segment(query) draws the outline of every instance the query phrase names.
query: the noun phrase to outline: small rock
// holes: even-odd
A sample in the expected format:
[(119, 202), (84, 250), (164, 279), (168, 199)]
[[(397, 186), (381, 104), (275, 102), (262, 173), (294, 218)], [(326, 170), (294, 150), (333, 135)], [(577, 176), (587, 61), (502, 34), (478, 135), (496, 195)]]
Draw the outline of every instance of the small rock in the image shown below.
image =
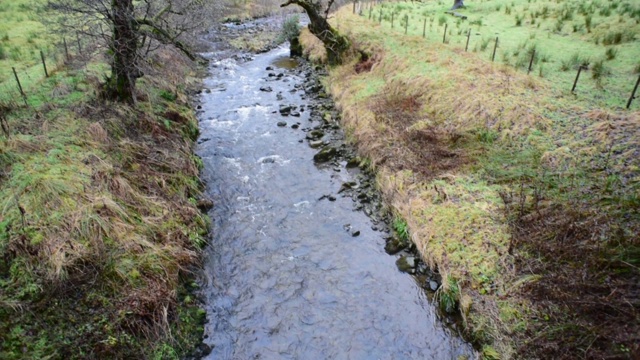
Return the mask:
[(296, 117), (300, 117), (301, 115), (299, 112), (295, 111), (293, 112), (291, 112), (290, 115)]
[(347, 190), (352, 189), (358, 186), (356, 182), (346, 182), (342, 184), (340, 190), (337, 192), (340, 193)]
[(213, 201), (211, 199), (207, 198), (202, 198), (198, 200), (196, 205), (201, 211), (205, 212), (212, 208), (214, 205)]
[(349, 159), (346, 165), (347, 168), (354, 168), (358, 167), (361, 161), (360, 160), (358, 157), (354, 157), (350, 159)]
[(396, 265), (399, 271), (411, 274), (414, 274), (416, 265), (417, 265), (416, 258), (412, 256), (402, 256), (404, 257), (400, 257), (396, 262)]
[(204, 90), (206, 94), (207, 92), (207, 94), (211, 93), (211, 89), (208, 89), (208, 88)]
[(329, 146), (325, 146), (321, 151), (314, 155), (314, 161), (321, 163), (323, 162), (327, 162), (333, 159), (337, 156), (338, 156), (338, 151), (336, 148)]
[(360, 235), (360, 231), (358, 230), (359, 231), (355, 231), (351, 232), (352, 237), (356, 237)]
[(268, 77), (274, 77), (277, 75), (274, 73), (270, 73), (269, 72)]
[(432, 291), (436, 291), (438, 289), (439, 285), (436, 281), (432, 280), (428, 281), (429, 287)]
[(310, 147), (316, 149), (314, 148), (318, 148), (322, 146), (323, 146), (323, 141), (321, 140), (313, 140), (308, 142)]
[(273, 91), (271, 87), (267, 86), (263, 87), (260, 87), (260, 91), (267, 92), (271, 92)]
[(281, 121), (277, 123), (278, 128), (279, 127), (283, 127), (287, 126), (287, 123), (283, 121)]
[(317, 140), (323, 137), (324, 136), (324, 132), (321, 130), (313, 130), (309, 132), (306, 137), (310, 140)]
[(290, 126), (292, 127), (290, 128), (294, 129), (298, 129), (299, 128), (299, 124), (294, 124)]
[(403, 242), (396, 238), (391, 238), (386, 242), (385, 247), (385, 251), (390, 255), (394, 255), (406, 248), (406, 246)]
[(264, 70), (268, 71), (272, 71), (273, 69), (273, 67), (269, 66)]

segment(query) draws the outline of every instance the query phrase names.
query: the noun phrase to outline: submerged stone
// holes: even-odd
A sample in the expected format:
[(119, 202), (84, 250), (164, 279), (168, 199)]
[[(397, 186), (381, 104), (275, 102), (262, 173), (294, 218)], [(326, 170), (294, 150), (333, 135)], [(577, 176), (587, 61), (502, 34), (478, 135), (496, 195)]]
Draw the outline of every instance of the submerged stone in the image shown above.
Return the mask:
[(338, 150), (335, 148), (330, 146), (326, 146), (316, 154), (314, 156), (314, 161), (322, 163), (322, 162), (326, 162), (330, 161), (335, 158), (338, 154)]
[(413, 256), (402, 256), (404, 257), (400, 257), (396, 262), (396, 265), (399, 271), (411, 274), (415, 274), (415, 268), (417, 264), (416, 258)]

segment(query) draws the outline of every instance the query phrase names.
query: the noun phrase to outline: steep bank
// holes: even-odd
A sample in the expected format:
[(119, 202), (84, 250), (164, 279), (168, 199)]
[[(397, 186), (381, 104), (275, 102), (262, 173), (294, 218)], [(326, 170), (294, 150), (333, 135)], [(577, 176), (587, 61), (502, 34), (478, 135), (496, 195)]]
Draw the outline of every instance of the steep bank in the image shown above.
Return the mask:
[(201, 187), (198, 175), (201, 162), (193, 155), (192, 145), (198, 134), (196, 122), (184, 91), (196, 82), (196, 69), (174, 51), (162, 48), (153, 54), (140, 84), (137, 107), (105, 102), (100, 97), (100, 82), (107, 69), (103, 52), (97, 48), (88, 61), (78, 59), (58, 69), (28, 92), (28, 107), (12, 102), (1, 104), (0, 113), (7, 130), (0, 139), (0, 293), (0, 357), (4, 359), (33, 358), (177, 358), (188, 352), (201, 336), (204, 314), (198, 309), (194, 295), (191, 269), (199, 264), (200, 250), (205, 243), (207, 219), (198, 208)]
[[(562, 94), (542, 79), (520, 73), (507, 66), (495, 65), (473, 53), (451, 46), (424, 41), (421, 37), (385, 30), (376, 22), (350, 14), (351, 8), (338, 11), (333, 24), (349, 36), (357, 51), (345, 65), (332, 69), (325, 83), (341, 109), (348, 135), (378, 172), (378, 184), (390, 204), (407, 220), (412, 238), (427, 262), (441, 273), (444, 282), (438, 296), (443, 307), (461, 312), (469, 335), (482, 346), (485, 358), (569, 358), (584, 354), (588, 357), (609, 356), (631, 357), (638, 349), (638, 225), (638, 144), (629, 134), (638, 133), (638, 112), (595, 108)], [(322, 59), (322, 50), (316, 39), (306, 33), (300, 39), (311, 58)]]

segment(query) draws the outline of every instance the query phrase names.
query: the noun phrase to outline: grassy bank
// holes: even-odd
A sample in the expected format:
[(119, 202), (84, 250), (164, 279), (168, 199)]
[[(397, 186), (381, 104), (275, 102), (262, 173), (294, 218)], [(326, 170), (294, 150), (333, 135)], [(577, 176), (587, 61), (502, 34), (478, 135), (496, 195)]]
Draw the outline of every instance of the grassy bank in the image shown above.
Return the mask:
[[(161, 49), (152, 56), (139, 85), (140, 93), (137, 107), (104, 102), (100, 97), (100, 83), (108, 69), (102, 50), (85, 48), (85, 56), (49, 69), (50, 78), (35, 74), (32, 82), (25, 84), (28, 106), (17, 96), (3, 97), (0, 107), (3, 129), (0, 139), (0, 326), (0, 359), (42, 358), (178, 358), (192, 349), (202, 334), (203, 315), (194, 297), (193, 269), (198, 265), (200, 249), (205, 243), (207, 219), (196, 207), (201, 188), (198, 176), (200, 161), (192, 154), (192, 145), (198, 133), (197, 122), (184, 94), (187, 87), (196, 82), (195, 69), (179, 55), (168, 49)], [(19, 23), (29, 29), (0, 28), (4, 48), (21, 47), (21, 32), (34, 32), (32, 44), (47, 37), (40, 26), (31, 27), (26, 23)], [(29, 68), (32, 58), (17, 56), (5, 59), (12, 66)], [(3, 11), (20, 10), (17, 3), (1, 4)], [(0, 69), (6, 73), (5, 62), (0, 61)], [(12, 78), (3, 74), (2, 81)]]
[[(607, 62), (612, 78), (593, 78), (593, 63), (585, 73), (578, 97), (571, 94), (565, 77), (564, 57), (551, 48), (572, 48), (577, 41), (594, 56), (600, 52), (594, 36), (614, 27), (611, 23), (633, 24), (628, 33), (637, 32), (638, 24), (612, 10), (612, 22), (605, 14), (592, 20), (590, 32), (566, 32), (558, 36), (544, 25), (528, 24), (502, 20), (505, 5), (527, 18), (546, 5), (548, 22), (559, 21), (562, 3), (514, 1), (471, 4), (464, 12), (484, 36), (502, 31), (523, 52), (535, 41), (536, 52), (549, 54), (530, 75), (507, 54), (508, 61), (491, 62), (489, 50), (464, 51), (468, 21), (454, 25), (457, 19), (443, 13), (451, 4), (385, 4), (381, 12), (401, 6), (400, 15), (427, 17), (426, 39), (421, 36), (424, 19), (417, 29), (381, 23), (363, 7), (362, 16), (351, 15), (351, 7), (340, 10), (331, 21), (350, 38), (356, 50), (346, 64), (332, 69), (326, 83), (342, 111), (342, 117), (349, 136), (376, 169), (379, 187), (399, 216), (407, 220), (411, 235), (426, 261), (444, 277), (437, 296), (443, 308), (460, 311), (468, 335), (481, 347), (484, 358), (598, 358), (606, 356), (629, 358), (637, 354), (640, 329), (638, 286), (640, 259), (640, 184), (640, 143), (640, 112), (622, 110), (622, 95), (632, 89), (638, 49), (636, 40), (621, 42), (616, 60)], [(443, 45), (441, 32), (429, 38), (429, 13), (438, 20), (442, 14), (452, 37)], [(322, 59), (321, 45), (306, 31), (301, 40), (311, 58)], [(623, 76), (629, 88), (611, 90), (613, 76)], [(453, 36), (465, 38), (461, 45)], [(380, 8), (374, 8), (371, 14), (380, 14)]]

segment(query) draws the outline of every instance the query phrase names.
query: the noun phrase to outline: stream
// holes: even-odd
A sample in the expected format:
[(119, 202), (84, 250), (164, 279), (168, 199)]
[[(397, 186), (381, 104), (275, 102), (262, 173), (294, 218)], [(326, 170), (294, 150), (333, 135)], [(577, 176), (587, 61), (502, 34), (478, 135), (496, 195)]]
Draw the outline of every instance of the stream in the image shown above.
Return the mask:
[(317, 97), (307, 84), (313, 71), (309, 65), (299, 66), (288, 58), (288, 47), (279, 48), (243, 59), (233, 56), (212, 60), (200, 99), (199, 117), (201, 133), (197, 152), (204, 162), (203, 179), (207, 186), (207, 194), (216, 204), (209, 214), (213, 218), (212, 239), (205, 255), (203, 291), (207, 316), (205, 343), (213, 349), (204, 359), (468, 359), (475, 357), (472, 347), (441, 322), (436, 309), (428, 300), (424, 290), (411, 275), (397, 271), (396, 258), (384, 252), (385, 241), (390, 235), (378, 220), (366, 215), (344, 188), (357, 187), (363, 174), (340, 159), (320, 164), (313, 161), (320, 148), (310, 147), (333, 143), (343, 147), (339, 128), (333, 133), (317, 132), (323, 120)]

